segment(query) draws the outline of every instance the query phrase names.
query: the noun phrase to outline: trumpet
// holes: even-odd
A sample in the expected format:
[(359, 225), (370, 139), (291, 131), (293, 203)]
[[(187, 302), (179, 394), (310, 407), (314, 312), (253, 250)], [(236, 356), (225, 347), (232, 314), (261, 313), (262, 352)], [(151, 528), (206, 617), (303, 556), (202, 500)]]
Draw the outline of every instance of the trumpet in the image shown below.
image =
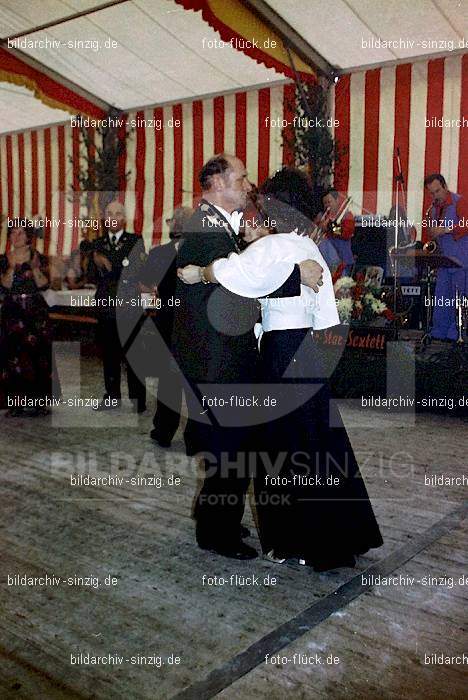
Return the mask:
[(351, 200), (349, 195), (343, 202), (339, 210), (338, 214), (333, 222), (331, 222), (331, 232), (335, 235), (341, 235), (342, 231), (341, 230), (341, 223), (344, 216), (346, 212), (347, 207)]
[(327, 207), (325, 211), (311, 233), (310, 237), (318, 246), (322, 240), (327, 232), (327, 228), (330, 222), (324, 223), (329, 217), (330, 213), (330, 207)]
[[(316, 226), (310, 236), (318, 246), (329, 232), (334, 235), (341, 235), (341, 223), (346, 211), (348, 205), (351, 200), (349, 195), (342, 203), (339, 208), (337, 215), (333, 221), (330, 220), (330, 207), (327, 208)], [(327, 218), (328, 220), (325, 225), (324, 223)]]
[[(436, 238), (426, 242), (423, 246), (423, 250), (425, 253), (432, 254), (441, 253), (440, 245)], [(427, 210), (423, 219), (427, 219), (432, 208), (433, 204), (431, 203)]]

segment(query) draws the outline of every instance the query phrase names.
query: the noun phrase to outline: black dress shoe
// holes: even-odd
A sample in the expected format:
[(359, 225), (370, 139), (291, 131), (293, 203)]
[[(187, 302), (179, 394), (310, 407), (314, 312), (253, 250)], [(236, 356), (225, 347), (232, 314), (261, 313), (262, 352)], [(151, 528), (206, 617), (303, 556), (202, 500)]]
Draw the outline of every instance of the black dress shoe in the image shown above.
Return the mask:
[(252, 547), (240, 541), (231, 545), (218, 545), (198, 543), (200, 548), (222, 556), (238, 560), (250, 560), (258, 557), (257, 551)]
[(170, 448), (171, 444), (171, 441), (165, 440), (160, 437), (159, 433), (156, 429), (152, 429), (154, 430), (151, 430), (150, 435), (151, 439), (155, 441), (160, 447), (165, 448)]
[(102, 411), (115, 410), (121, 408), (121, 398), (114, 398), (106, 395), (103, 399), (99, 404), (95, 410), (98, 411)]
[(242, 525), (240, 527), (240, 538), (243, 539), (249, 537), (250, 537), (251, 533), (249, 529), (246, 527)]

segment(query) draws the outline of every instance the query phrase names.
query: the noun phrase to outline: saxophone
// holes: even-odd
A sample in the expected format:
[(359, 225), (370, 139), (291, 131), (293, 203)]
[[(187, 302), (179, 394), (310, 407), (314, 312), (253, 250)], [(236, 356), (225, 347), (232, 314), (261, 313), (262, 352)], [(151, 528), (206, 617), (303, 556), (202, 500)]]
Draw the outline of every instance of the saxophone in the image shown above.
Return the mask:
[[(436, 238), (426, 242), (423, 246), (423, 252), (430, 254), (441, 254), (441, 249), (440, 244)], [(433, 204), (431, 203), (426, 212), (424, 219), (427, 219), (432, 208)]]

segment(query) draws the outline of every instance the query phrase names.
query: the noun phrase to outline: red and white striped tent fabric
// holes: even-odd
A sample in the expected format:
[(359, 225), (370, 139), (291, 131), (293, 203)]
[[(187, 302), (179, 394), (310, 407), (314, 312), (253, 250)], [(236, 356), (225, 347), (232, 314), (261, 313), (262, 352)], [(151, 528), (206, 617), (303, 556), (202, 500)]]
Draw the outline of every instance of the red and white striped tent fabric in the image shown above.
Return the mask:
[(437, 172), (443, 173), (450, 189), (468, 196), (468, 54), (464, 54), (347, 74), (341, 77), (335, 89), (334, 102), (334, 116), (339, 122), (339, 127), (335, 129), (335, 138), (345, 152), (335, 174), (335, 187), (344, 192), (349, 192), (353, 200), (352, 208), (355, 213), (388, 213), (395, 199), (396, 152), (398, 147), (407, 191), (408, 217), (415, 222), (420, 236), (421, 230), (420, 223), (429, 202), (422, 183), (426, 174)]
[[(121, 172), (131, 171), (127, 181), (122, 180), (130, 228), (143, 235), (148, 247), (167, 237), (166, 219), (179, 204), (193, 205), (199, 191), (196, 174), (204, 160), (221, 150), (238, 154), (246, 163), (252, 181), (260, 182), (290, 158), (282, 144), (282, 125), (291, 120), (292, 82), (230, 47), (218, 54), (203, 53), (201, 42), (219, 37), (198, 12), (188, 12), (172, 0), (132, 0), (94, 12), (96, 0), (45, 0), (34, 10), (26, 4), (0, 0), (0, 29), (2, 38), (23, 31), (28, 39), (45, 38), (62, 42), (95, 33), (102, 41), (108, 35), (119, 41), (118, 70), (114, 70), (106, 52), (86, 54), (79, 48), (62, 53), (50, 49), (24, 48), (27, 56), (86, 89), (96, 95), (97, 110), (111, 102), (127, 109), (128, 120), (139, 120), (121, 162)], [(465, 121), (458, 129), (456, 120), (468, 119), (468, 54), (452, 49), (468, 27), (467, 9), (417, 2), (409, 4), (395, 0), (384, 3), (331, 0), (329, 6), (315, 0), (298, 0), (291, 4), (272, 0), (267, 3), (329, 61), (344, 72), (332, 91), (332, 110), (339, 123), (334, 134), (344, 153), (336, 171), (335, 186), (351, 195), (353, 212), (388, 213), (394, 197), (395, 150), (398, 146), (408, 192), (408, 215), (418, 223), (425, 209), (423, 178), (429, 172), (442, 171), (450, 187), (468, 196), (468, 175), (465, 168), (468, 129)], [(46, 229), (43, 249), (50, 254), (66, 255), (79, 244), (80, 228), (73, 221), (85, 213), (69, 196), (73, 184), (77, 183), (82, 145), (65, 112), (32, 98), (25, 86), (0, 83), (0, 115), (8, 133), (0, 134), (0, 212), (5, 216), (30, 216), (38, 213), (58, 222)], [(413, 43), (397, 50), (374, 46), (363, 53), (363, 38), (400, 35), (399, 23)], [(27, 34), (29, 27), (92, 7), (94, 14)], [(15, 124), (45, 126), (12, 132)], [(7, 245), (4, 224), (0, 236), (0, 251)], [(377, 63), (391, 60), (396, 64), (374, 67)], [(424, 36), (435, 40), (423, 49)], [(204, 84), (208, 95), (198, 98)], [(334, 31), (323, 32), (326, 21)], [(168, 126), (172, 117), (179, 126)], [(169, 44), (181, 51), (167, 51)]]
[[(136, 126), (128, 141), (126, 156), (120, 161), (121, 172), (131, 172), (123, 188), (129, 228), (142, 235), (148, 248), (167, 236), (168, 228), (165, 222), (177, 205), (194, 206), (200, 191), (197, 176), (204, 161), (216, 152), (224, 151), (237, 154), (246, 164), (252, 181), (261, 182), (283, 164), (281, 124), (292, 103), (293, 86), (286, 85), (241, 92), (128, 113), (123, 119)], [(68, 123), (0, 136), (0, 210), (9, 212), (10, 216), (29, 216), (36, 214), (57, 220), (57, 224), (46, 228), (44, 240), (37, 245), (50, 255), (65, 255), (78, 246), (81, 224), (73, 225), (80, 216), (87, 218), (70, 196), (70, 185), (78, 179), (80, 148), (79, 130)], [(3, 250), (6, 243), (6, 230), (3, 226), (1, 244)]]

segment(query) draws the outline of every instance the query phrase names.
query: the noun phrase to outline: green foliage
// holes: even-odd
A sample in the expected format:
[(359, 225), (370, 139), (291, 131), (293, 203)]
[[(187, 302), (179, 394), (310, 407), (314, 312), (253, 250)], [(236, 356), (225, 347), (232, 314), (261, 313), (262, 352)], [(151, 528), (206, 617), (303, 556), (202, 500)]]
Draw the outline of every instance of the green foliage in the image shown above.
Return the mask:
[(296, 85), (296, 97), (293, 109), (295, 116), (292, 126), (284, 130), (283, 135), (284, 142), (293, 151), (296, 166), (306, 169), (309, 174), (315, 189), (322, 189), (328, 186), (333, 178), (334, 170), (339, 161), (342, 154), (335, 144), (330, 128), (326, 121), (330, 119), (329, 103), (330, 99), (330, 88), (318, 83), (313, 84), (303, 83)]
[[(80, 148), (80, 156), (78, 178), (78, 187), (74, 187), (73, 191), (84, 196), (88, 203), (88, 209), (96, 209), (96, 195), (98, 202), (98, 211), (102, 214), (107, 204), (117, 196), (121, 187), (121, 178), (119, 170), (119, 159), (126, 149), (131, 132), (126, 132), (125, 137), (122, 138), (117, 127), (110, 125), (100, 126), (92, 129), (79, 125), (80, 141), (83, 147)], [(119, 115), (111, 112), (108, 116), (114, 119)], [(127, 171), (124, 175), (126, 181), (131, 171)], [(69, 161), (74, 162), (71, 156)]]

